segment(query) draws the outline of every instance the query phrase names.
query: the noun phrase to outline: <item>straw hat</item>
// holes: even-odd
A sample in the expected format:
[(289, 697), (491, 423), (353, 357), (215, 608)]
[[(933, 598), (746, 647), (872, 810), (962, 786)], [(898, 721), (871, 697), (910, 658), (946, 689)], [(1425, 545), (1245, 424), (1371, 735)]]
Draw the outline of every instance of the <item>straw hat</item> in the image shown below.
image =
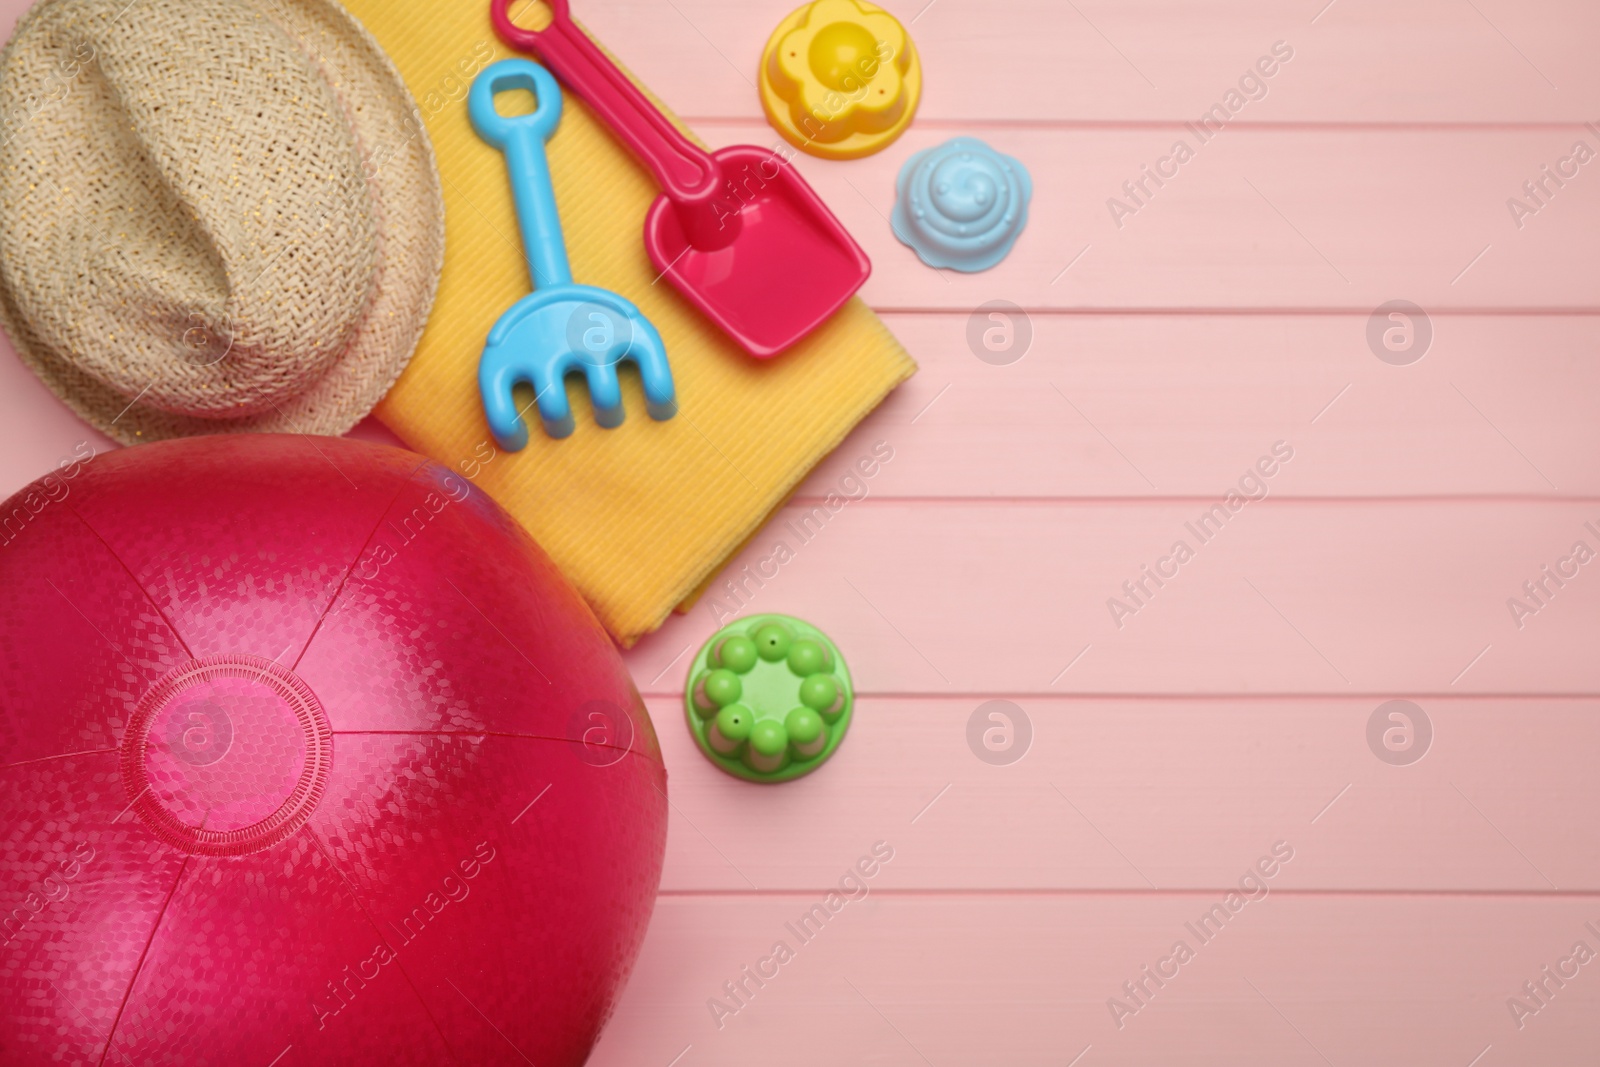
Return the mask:
[(24, 17), (0, 57), (0, 320), (24, 361), (81, 417), (123, 443), (191, 434), (247, 431), (340, 434), (360, 420), (394, 383), (416, 346), (435, 293), (443, 256), (443, 205), (432, 148), (400, 76), (367, 31), (334, 0), (43, 0)]

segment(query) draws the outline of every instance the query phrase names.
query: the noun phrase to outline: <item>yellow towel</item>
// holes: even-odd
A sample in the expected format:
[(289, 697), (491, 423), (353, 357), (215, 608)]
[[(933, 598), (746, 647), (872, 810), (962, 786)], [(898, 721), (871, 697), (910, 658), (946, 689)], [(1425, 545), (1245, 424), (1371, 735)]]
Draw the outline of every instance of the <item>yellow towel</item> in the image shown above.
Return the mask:
[[(496, 451), (482, 413), (475, 371), (486, 335), (499, 316), (530, 289), (503, 156), (476, 136), (467, 117), (466, 94), (475, 73), (512, 53), (491, 31), (488, 0), (345, 0), (396, 63), (414, 95), (438, 156), (446, 207), (447, 244), (443, 277), (426, 332), (406, 372), (376, 411), (379, 418), (411, 447), (469, 476), (515, 516), (587, 598), (603, 623), (624, 648), (660, 625), (674, 606), (688, 603), (807, 473), (916, 366), (876, 316), (857, 297), (797, 347), (768, 362), (752, 360), (698, 313), (653, 269), (642, 244), (644, 214), (658, 192), (650, 176), (570, 91), (559, 128), (547, 149), (575, 281), (614, 290), (635, 303), (659, 330), (668, 350), (681, 410), (668, 422), (651, 421), (635, 372), (622, 376), (626, 423), (611, 431), (596, 426), (586, 389), (574, 382), (568, 388), (578, 429), (564, 441), (549, 440), (529, 411), (530, 444), (518, 454)], [(387, 147), (367, 146), (379, 166)]]

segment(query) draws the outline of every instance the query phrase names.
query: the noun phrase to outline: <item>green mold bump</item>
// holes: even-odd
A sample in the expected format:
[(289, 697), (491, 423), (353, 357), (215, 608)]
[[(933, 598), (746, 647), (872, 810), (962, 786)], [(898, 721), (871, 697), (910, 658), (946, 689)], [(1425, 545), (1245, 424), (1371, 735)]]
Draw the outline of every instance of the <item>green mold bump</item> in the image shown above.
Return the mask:
[(845, 662), (829, 638), (807, 622), (785, 615), (760, 615), (730, 624), (713, 635), (700, 650), (690, 668), (685, 696), (686, 721), (703, 754), (727, 773), (755, 782), (781, 782), (805, 775), (829, 759), (848, 729), (853, 706), (853, 689)]

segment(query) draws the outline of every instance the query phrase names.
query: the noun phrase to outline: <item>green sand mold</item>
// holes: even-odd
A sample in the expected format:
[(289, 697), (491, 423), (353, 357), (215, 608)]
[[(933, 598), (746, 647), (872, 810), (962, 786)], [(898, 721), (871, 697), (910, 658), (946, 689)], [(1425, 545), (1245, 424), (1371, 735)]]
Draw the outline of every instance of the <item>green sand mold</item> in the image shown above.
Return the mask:
[(853, 686), (843, 656), (825, 634), (804, 621), (785, 615), (762, 614), (727, 625), (711, 637), (697, 654), (689, 669), (684, 708), (689, 728), (704, 755), (727, 773), (754, 782), (784, 782), (806, 775), (827, 761), (844, 737), (853, 713)]

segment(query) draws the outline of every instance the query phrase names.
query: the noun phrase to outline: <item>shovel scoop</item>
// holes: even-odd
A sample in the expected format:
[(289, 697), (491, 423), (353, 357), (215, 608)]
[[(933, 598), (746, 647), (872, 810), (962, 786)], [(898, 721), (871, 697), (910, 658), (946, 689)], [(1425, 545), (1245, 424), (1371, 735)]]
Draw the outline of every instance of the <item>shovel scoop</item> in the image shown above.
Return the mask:
[[(655, 328), (632, 303), (611, 291), (573, 283), (544, 147), (560, 120), (563, 98), (554, 78), (541, 66), (525, 59), (508, 59), (489, 66), (474, 82), (469, 95), (469, 114), (477, 134), (506, 155), (522, 239), (535, 290), (508, 309), (493, 326), (479, 362), (479, 385), (490, 429), (502, 450), (517, 451), (526, 446), (529, 434), (513, 399), (512, 386), (523, 381), (532, 386), (545, 432), (555, 439), (570, 435), (575, 427), (565, 388), (565, 375), (580, 369), (586, 379), (599, 425), (612, 428), (624, 420), (617, 363), (629, 359), (639, 368), (650, 417), (663, 421), (676, 413), (674, 385), (664, 346)], [(504, 117), (494, 107), (496, 93), (518, 88), (532, 91), (538, 104), (531, 115)]]
[(687, 138), (569, 17), (567, 0), (549, 0), (553, 21), (541, 32), (517, 27), (509, 17), (512, 0), (491, 0), (491, 15), (498, 35), (513, 47), (535, 53), (588, 103), (653, 174), (662, 191), (645, 216), (644, 241), (651, 262), (681, 293), (752, 356), (769, 359), (803, 337), (839, 309), (867, 279), (871, 266), (864, 252), (784, 157), (754, 146), (732, 146), (708, 154)]

